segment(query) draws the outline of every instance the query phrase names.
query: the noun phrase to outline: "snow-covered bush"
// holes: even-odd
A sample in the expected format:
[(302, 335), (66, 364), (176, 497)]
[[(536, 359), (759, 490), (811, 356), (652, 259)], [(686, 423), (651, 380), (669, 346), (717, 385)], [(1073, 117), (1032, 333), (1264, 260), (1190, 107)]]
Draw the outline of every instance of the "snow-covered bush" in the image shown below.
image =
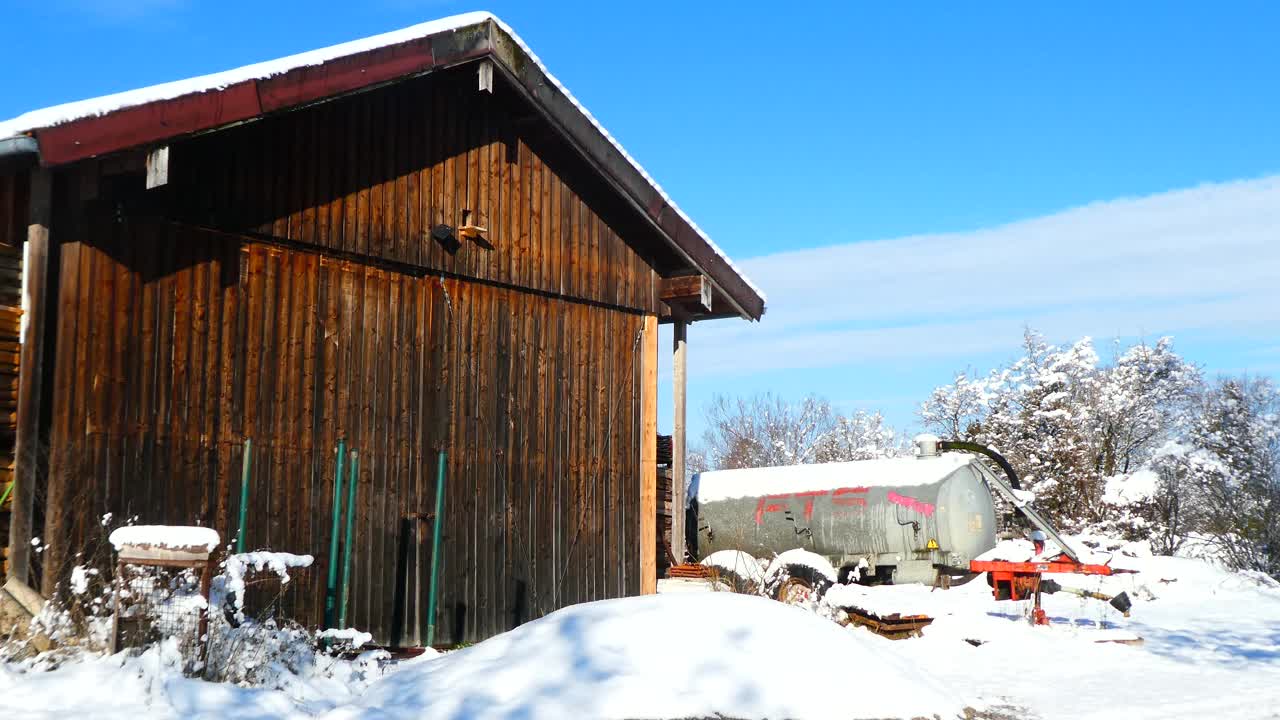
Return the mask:
[[(94, 652), (104, 651), (110, 647), (114, 598), (112, 575), (114, 559), (108, 535), (114, 528), (130, 522), (117, 520), (109, 513), (100, 518), (97, 526), (88, 530), (86, 543), (74, 553), (66, 553), (67, 567), (56, 569), (48, 566), (45, 571), (55, 573), (54, 591), (23, 633), (11, 633), (7, 627), (0, 634), (0, 660), (29, 656), (51, 647), (72, 648)], [(42, 538), (35, 538), (32, 543), (34, 554), (42, 556), (47, 546)], [(51, 662), (63, 653), (57, 653), (45, 660)]]
[[(213, 578), (210, 595), (211, 612), (206, 664), (202, 672), (205, 678), (248, 686), (269, 686), (282, 670), (292, 673), (314, 664), (314, 637), (306, 628), (282, 615), (279, 605), (292, 579), (290, 572), (311, 567), (313, 556), (271, 551), (255, 551), (244, 553), (229, 553), (220, 565), (222, 571)], [(261, 590), (262, 597), (255, 599), (253, 616), (246, 615), (246, 598), (251, 588)]]
[(370, 636), (352, 630), (337, 642), (325, 642), (320, 650), (324, 633), (317, 634), (292, 621), (267, 618), (262, 620), (246, 619), (234, 628), (222, 617), (213, 621), (208, 659), (202, 676), (207, 680), (232, 683), (240, 686), (289, 691), (296, 685), (314, 677), (340, 680), (345, 685), (357, 684), (364, 685), (380, 676), (390, 656), (385, 650), (375, 649), (359, 653), (354, 662), (344, 661), (342, 657), (357, 650)]

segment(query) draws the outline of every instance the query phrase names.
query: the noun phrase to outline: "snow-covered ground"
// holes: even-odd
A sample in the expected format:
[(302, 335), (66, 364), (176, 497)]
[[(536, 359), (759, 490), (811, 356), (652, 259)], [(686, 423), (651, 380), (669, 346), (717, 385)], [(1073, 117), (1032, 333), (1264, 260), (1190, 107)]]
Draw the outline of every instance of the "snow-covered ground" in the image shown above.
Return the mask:
[(969, 700), (902, 659), (898, 648), (882, 648), (812, 613), (757, 597), (722, 593), (663, 595), (592, 603), (569, 608), (477, 646), (394, 675), (375, 684), (356, 704), (336, 710), (331, 718), (531, 718), (696, 718), (711, 717), (824, 719), (831, 718), (958, 717)]
[[(137, 719), (178, 717), (261, 718), (321, 717), (330, 720), (417, 718), (485, 719), (490, 718), (863, 718), (960, 717), (966, 706), (992, 718), (1213, 718), (1219, 720), (1280, 719), (1280, 585), (1267, 578), (1225, 571), (1200, 560), (1141, 556), (1124, 558), (1138, 573), (1105, 578), (1061, 575), (1060, 583), (1110, 593), (1126, 590), (1135, 603), (1128, 619), (1104, 603), (1061, 594), (1044, 599), (1053, 626), (1033, 627), (1026, 622), (1027, 603), (994, 602), (983, 578), (947, 591), (918, 586), (833, 588), (830, 598), (883, 612), (926, 613), (936, 618), (920, 638), (892, 642), (860, 628), (844, 629), (817, 613), (729, 592), (681, 592), (574, 606), (464, 650), (384, 668), (375, 650), (354, 664), (316, 656), (314, 664), (270, 674), (269, 688), (248, 689), (184, 679), (162, 648), (128, 660), (120, 656), (71, 662), (52, 672), (0, 664), (0, 718), (100, 717)], [(1145, 640), (1137, 647), (1101, 641), (1136, 636)]]
[(96, 720), (164, 720), (182, 718), (217, 720), (269, 720), (313, 717), (354, 699), (379, 673), (377, 656), (371, 653), (352, 663), (320, 656), (316, 664), (296, 672), (275, 667), (271, 689), (238, 687), (229, 683), (212, 683), (181, 676), (182, 657), (172, 641), (135, 657), (120, 655), (63, 662), (53, 671), (24, 664), (0, 664), (0, 718), (16, 720), (61, 720), (65, 718), (92, 718)]
[[(936, 618), (919, 639), (893, 643), (932, 676), (976, 693), (986, 705), (1020, 708), (1013, 717), (1144, 720), (1174, 718), (1228, 720), (1280, 719), (1280, 586), (1268, 578), (1227, 572), (1199, 560), (1164, 557), (1125, 558), (1138, 573), (1108, 577), (1054, 576), (1061, 584), (1113, 594), (1126, 590), (1134, 604), (1128, 619), (1105, 603), (1059, 593), (1043, 599), (1053, 625), (1033, 628), (1024, 619), (1030, 603), (994, 602), (983, 578), (945, 592), (919, 586), (884, 588), (877, 601), (932, 615)], [(1144, 641), (1138, 647), (1100, 641), (1137, 635)], [(886, 601), (896, 592), (901, 603)]]

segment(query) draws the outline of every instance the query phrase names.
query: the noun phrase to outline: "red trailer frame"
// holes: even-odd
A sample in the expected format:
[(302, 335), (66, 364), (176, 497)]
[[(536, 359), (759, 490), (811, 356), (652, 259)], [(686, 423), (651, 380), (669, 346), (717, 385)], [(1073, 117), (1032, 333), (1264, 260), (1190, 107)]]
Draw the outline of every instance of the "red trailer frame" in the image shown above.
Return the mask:
[(1024, 600), (1030, 598), (1034, 599), (1032, 619), (1034, 625), (1048, 625), (1049, 621), (1041, 606), (1041, 576), (1046, 573), (1065, 573), (1108, 576), (1124, 570), (1115, 570), (1107, 565), (1079, 563), (1069, 559), (1064, 554), (1045, 561), (1031, 561), (975, 560), (970, 562), (970, 571), (977, 573), (986, 573), (996, 600)]

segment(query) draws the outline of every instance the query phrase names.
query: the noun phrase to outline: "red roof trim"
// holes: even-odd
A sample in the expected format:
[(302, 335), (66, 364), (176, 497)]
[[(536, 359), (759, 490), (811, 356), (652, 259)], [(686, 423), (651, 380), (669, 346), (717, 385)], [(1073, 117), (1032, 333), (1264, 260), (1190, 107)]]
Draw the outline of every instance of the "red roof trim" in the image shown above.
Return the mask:
[(349, 92), (404, 76), (428, 71), (435, 66), (431, 40), (427, 37), (397, 45), (379, 48), (332, 60), (323, 64), (296, 68), (278, 76), (256, 81), (261, 107), (264, 112), (271, 112)]
[(222, 89), (206, 91), (147, 103), (34, 131), (40, 145), (42, 164), (54, 166), (214, 128), (355, 91), (402, 77), (430, 71), (436, 65), (431, 37), (424, 37), (331, 60), (318, 65), (299, 67), (277, 76), (238, 83)]
[(203, 92), (127, 108), (96, 117), (85, 118), (37, 131), (42, 165), (53, 166), (68, 163), (94, 156), (252, 118), (262, 113), (255, 81), (244, 81), (216, 91)]
[(340, 95), (412, 75), (486, 56), (492, 52), (487, 33), (481, 37), (461, 27), (449, 31), (345, 56), (316, 65), (295, 68), (277, 76), (241, 82), (221, 89), (204, 91), (135, 106), (34, 131), (40, 145), (42, 164), (53, 166), (197, 132)]

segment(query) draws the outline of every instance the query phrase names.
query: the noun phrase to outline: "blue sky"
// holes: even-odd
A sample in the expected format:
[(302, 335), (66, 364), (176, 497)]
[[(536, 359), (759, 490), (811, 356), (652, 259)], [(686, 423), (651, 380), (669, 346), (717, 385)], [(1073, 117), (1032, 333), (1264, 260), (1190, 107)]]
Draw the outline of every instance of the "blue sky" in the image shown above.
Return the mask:
[(910, 425), (916, 403), (959, 368), (985, 368), (1013, 355), (1025, 323), (1064, 343), (1087, 333), (1104, 342), (1174, 335), (1182, 352), (1212, 372), (1280, 373), (1280, 152), (1280, 42), (1280, 4), (1261, 2), (914, 3), (635, 3), (465, 3), (370, 0), (363, 3), (158, 0), (46, 0), (7, 4), (0, 54), (0, 118), (53, 104), (266, 60), (473, 9), (491, 9), (515, 28), (568, 87), (770, 295), (770, 313), (759, 326), (725, 321), (691, 328), (691, 408), (696, 432), (700, 406), (713, 392), (819, 393), (845, 408), (881, 409), (898, 426)]

